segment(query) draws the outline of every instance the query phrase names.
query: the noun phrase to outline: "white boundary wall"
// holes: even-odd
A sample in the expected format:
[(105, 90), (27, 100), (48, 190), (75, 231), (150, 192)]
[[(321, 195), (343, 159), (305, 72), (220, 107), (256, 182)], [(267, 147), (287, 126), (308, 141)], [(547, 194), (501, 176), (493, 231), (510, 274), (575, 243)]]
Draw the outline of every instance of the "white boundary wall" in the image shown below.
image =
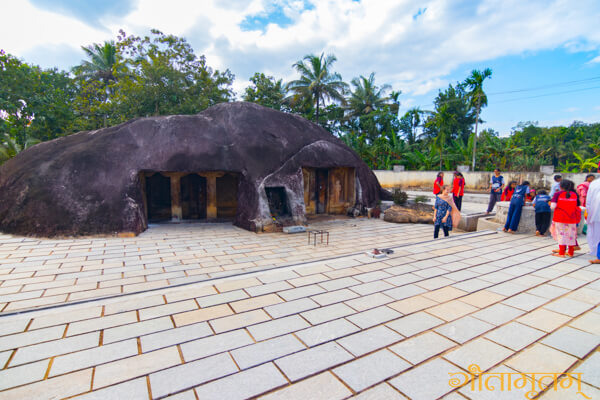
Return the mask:
[[(392, 188), (401, 187), (405, 189), (416, 189), (425, 190), (433, 188), (433, 182), (435, 181), (438, 171), (407, 171), (373, 170), (382, 187), (387, 188)], [(537, 189), (542, 188), (549, 189), (553, 182), (553, 175), (560, 174), (564, 178), (572, 180), (576, 186), (584, 181), (588, 173), (555, 173), (548, 175), (538, 172), (507, 172), (501, 173), (507, 183), (514, 180), (518, 183), (522, 180), (528, 180), (533, 188)], [(463, 172), (466, 184), (465, 189), (476, 191), (486, 191), (489, 187), (490, 178), (493, 172)], [(444, 171), (444, 184), (451, 184), (453, 179), (453, 171)], [(600, 174), (595, 174), (598, 178)]]

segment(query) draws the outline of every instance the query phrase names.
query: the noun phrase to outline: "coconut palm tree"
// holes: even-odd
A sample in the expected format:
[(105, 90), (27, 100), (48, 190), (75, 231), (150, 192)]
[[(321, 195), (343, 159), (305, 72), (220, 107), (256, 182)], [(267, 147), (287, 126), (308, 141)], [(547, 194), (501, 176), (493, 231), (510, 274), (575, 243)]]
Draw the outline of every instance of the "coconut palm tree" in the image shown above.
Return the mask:
[(344, 95), (349, 85), (343, 82), (340, 74), (331, 71), (331, 67), (337, 59), (334, 55), (330, 54), (326, 56), (322, 53), (319, 57), (313, 54), (306, 55), (301, 61), (296, 62), (293, 66), (300, 75), (300, 79), (289, 82), (286, 88), (294, 93), (292, 101), (299, 99), (308, 99), (313, 104), (315, 104), (315, 122), (319, 123), (320, 106), (324, 104), (328, 100), (338, 101), (343, 105), (345, 102)]
[(475, 131), (475, 137), (473, 149), (472, 168), (474, 172), (475, 168), (477, 135), (479, 116), (481, 108), (487, 106), (487, 97), (483, 89), (483, 83), (486, 78), (491, 78), (492, 72), (491, 68), (487, 68), (482, 71), (476, 70), (472, 70), (471, 75), (465, 80), (464, 85), (470, 90), (467, 94), (470, 100), (470, 106), (476, 108)]
[(375, 84), (375, 74), (373, 71), (368, 78), (361, 75), (359, 78), (352, 79), (351, 83), (354, 87), (354, 88), (348, 101), (348, 108), (349, 112), (348, 117), (355, 117), (368, 114), (389, 104), (391, 98), (384, 96), (386, 92), (391, 89), (391, 85), (385, 84), (379, 87)]
[(81, 64), (75, 68), (75, 73), (85, 79), (95, 79), (100, 80), (106, 85), (115, 80), (114, 69), (117, 63), (117, 50), (114, 41), (108, 41), (101, 45), (96, 43), (90, 46), (82, 46), (82, 48), (89, 60), (83, 60)]

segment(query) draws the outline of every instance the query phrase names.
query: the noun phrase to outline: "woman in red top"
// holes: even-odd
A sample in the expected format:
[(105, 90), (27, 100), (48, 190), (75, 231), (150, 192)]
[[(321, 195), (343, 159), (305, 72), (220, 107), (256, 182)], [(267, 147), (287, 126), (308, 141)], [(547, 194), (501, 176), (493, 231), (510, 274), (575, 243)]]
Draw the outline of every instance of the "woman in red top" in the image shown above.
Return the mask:
[(464, 195), (464, 191), (465, 181), (463, 176), (461, 172), (456, 171), (454, 174), (453, 185), (452, 189), (453, 199), (455, 203), (458, 210), (460, 211), (462, 207), (462, 200)]
[(433, 186), (433, 194), (436, 195), (440, 194), (442, 186), (444, 185), (443, 178), (444, 174), (443, 172), (439, 172), (437, 175), (436, 179)]
[(560, 183), (560, 191), (556, 192), (551, 202), (551, 208), (555, 210), (551, 229), (552, 235), (558, 243), (559, 247), (558, 253), (553, 252), (553, 255), (564, 258), (568, 248), (568, 255), (573, 256), (577, 242), (577, 225), (581, 219), (581, 212), (579, 199), (574, 189), (574, 182), (564, 179)]
[(507, 187), (506, 187), (501, 196), (501, 201), (510, 201), (517, 185), (517, 181), (511, 181)]

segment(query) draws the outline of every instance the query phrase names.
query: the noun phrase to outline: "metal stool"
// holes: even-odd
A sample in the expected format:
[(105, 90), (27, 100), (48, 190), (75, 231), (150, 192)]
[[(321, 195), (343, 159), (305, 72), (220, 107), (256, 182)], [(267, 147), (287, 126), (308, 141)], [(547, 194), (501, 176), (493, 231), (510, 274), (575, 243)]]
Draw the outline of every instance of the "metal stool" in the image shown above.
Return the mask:
[(308, 230), (308, 244), (312, 243), (311, 242), (311, 236), (312, 234), (313, 241), (313, 245), (316, 246), (316, 244), (317, 236), (320, 235), (320, 241), (321, 245), (323, 243), (324, 235), (326, 235), (326, 245), (328, 245), (329, 241), (329, 232), (324, 230)]

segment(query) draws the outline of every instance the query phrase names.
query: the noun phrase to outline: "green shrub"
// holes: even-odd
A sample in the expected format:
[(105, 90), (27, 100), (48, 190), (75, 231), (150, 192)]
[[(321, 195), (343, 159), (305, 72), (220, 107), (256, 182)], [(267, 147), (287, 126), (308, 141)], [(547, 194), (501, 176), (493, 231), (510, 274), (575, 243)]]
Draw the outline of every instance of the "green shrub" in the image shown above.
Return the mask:
[(429, 199), (428, 196), (423, 195), (419, 195), (415, 197), (414, 202), (417, 204), (424, 203), (428, 203)]
[(395, 204), (400, 205), (405, 205), (407, 202), (408, 198), (408, 194), (400, 189), (398, 188), (399, 189), (394, 189), (393, 194), (393, 200)]

